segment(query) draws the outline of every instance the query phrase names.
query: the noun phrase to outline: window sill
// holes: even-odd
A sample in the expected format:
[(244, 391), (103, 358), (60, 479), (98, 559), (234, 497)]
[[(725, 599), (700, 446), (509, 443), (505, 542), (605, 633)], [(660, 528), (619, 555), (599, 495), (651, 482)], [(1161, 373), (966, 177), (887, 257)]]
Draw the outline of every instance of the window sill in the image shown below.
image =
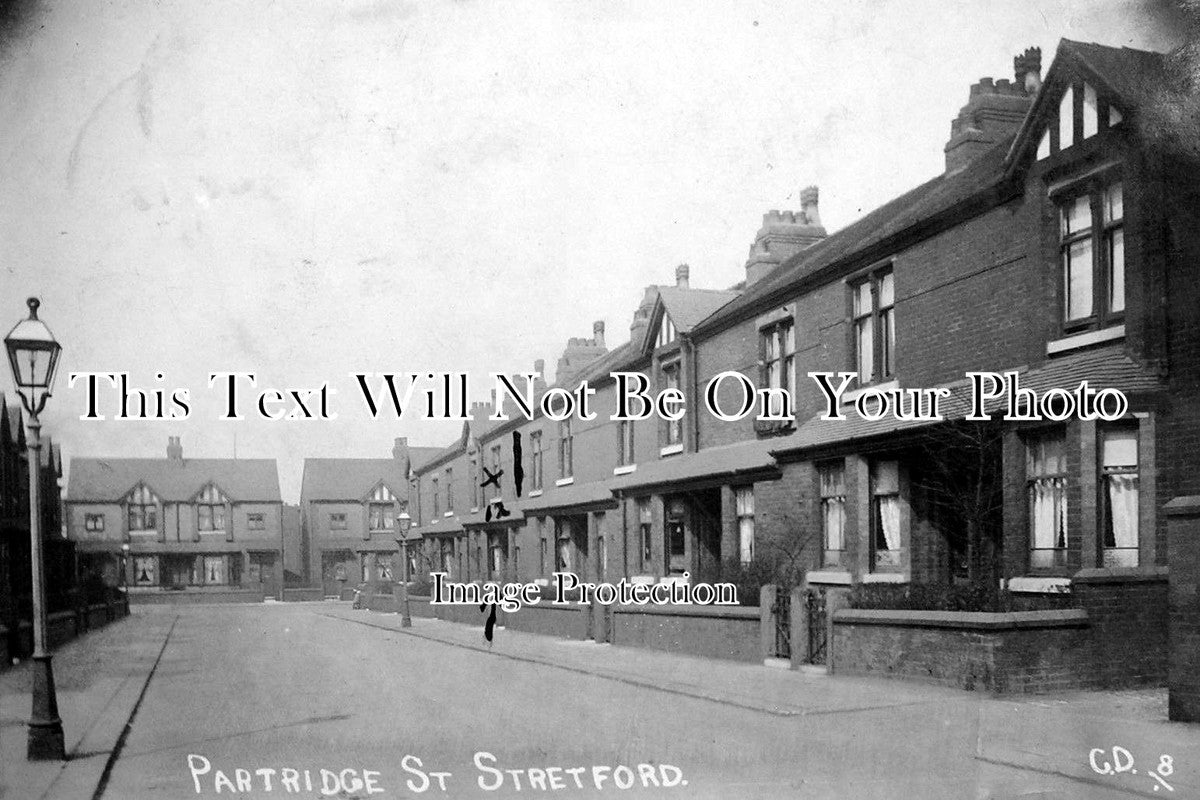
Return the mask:
[(531, 498), (543, 496), (543, 489), (537, 489), (528, 493), (527, 497)]
[(558, 487), (570, 485), (574, 483), (574, 479), (573, 475), (568, 477), (562, 478), (555, 481), (555, 486)]
[(1044, 594), (1066, 594), (1071, 592), (1072, 579), (1068, 577), (1045, 577), (1028, 576), (1011, 578), (1008, 582), (1008, 591), (1015, 593)]
[(453, 511), (445, 511), (442, 516), (445, 517), (449, 517), (453, 516)]
[(866, 574), (861, 581), (865, 584), (885, 583), (892, 584), (909, 583), (909, 579), (904, 573), (896, 572), (879, 572)]
[(156, 530), (139, 530), (137, 531), (129, 531), (128, 533), (130, 537), (153, 537), (159, 534)]
[(619, 466), (613, 469), (613, 475), (626, 475), (635, 472), (637, 468), (637, 464), (630, 464)]
[(810, 585), (816, 584), (831, 585), (851, 585), (852, 581), (852, 577), (850, 573), (846, 571), (821, 570), (808, 572), (806, 576), (806, 582)]
[(1121, 324), (1115, 326), (1093, 331), (1067, 336), (1047, 343), (1046, 348), (1047, 355), (1053, 355), (1106, 342), (1124, 339), (1126, 334), (1125, 325)]
[(847, 405), (852, 403), (855, 399), (869, 391), (887, 392), (899, 388), (898, 380), (894, 379), (883, 383), (870, 384), (848, 391), (842, 394), (840, 401), (840, 405)]
[(668, 456), (684, 452), (682, 443), (681, 443), (665, 446), (660, 449), (660, 456)]

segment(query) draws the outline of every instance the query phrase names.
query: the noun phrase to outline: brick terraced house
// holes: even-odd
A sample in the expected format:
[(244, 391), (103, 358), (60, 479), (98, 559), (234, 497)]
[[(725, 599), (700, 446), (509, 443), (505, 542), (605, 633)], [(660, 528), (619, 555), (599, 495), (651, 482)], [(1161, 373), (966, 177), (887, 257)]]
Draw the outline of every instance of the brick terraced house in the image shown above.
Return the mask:
[[(1200, 494), (1193, 456), (1200, 438), (1200, 309), (1194, 264), (1200, 263), (1200, 175), (1158, 123), (1172, 58), (1168, 55), (1063, 40), (1043, 77), (1040, 50), (1017, 55), (1012, 79), (978, 80), (952, 124), (942, 173), (829, 236), (821, 225), (815, 187), (801, 192), (801, 211), (766, 214), (739, 285), (720, 291), (692, 290), (686, 265), (673, 286), (650, 287), (634, 316), (629, 342), (608, 351), (600, 340), (581, 357), (562, 361), (554, 385), (569, 389), (585, 377), (596, 390), (593, 421), (490, 420), (480, 405), (459, 441), (415, 471), (422, 571), (441, 567), (457, 580), (533, 580), (565, 568), (589, 579), (702, 580), (755, 576), (797, 586), (804, 608), (777, 603), (783, 653), (845, 672), (877, 672), (994, 691), (1160, 684), (1166, 680), (1168, 545), (1164, 505), (1174, 497)], [(998, 402), (989, 403), (990, 422), (968, 421), (968, 371), (1013, 372), (1024, 389), (1113, 388), (1129, 400), (1118, 420), (1000, 421)], [(762, 388), (788, 388), (796, 401), (793, 421), (722, 421), (702, 410), (705, 386), (723, 371), (741, 372)], [(687, 398), (688, 414), (680, 421), (613, 422), (615, 371), (641, 371), (655, 388), (678, 387)], [(852, 411), (854, 400), (906, 388), (943, 390), (942, 420), (864, 419)], [(856, 373), (840, 400), (846, 419), (822, 419), (823, 396), (811, 372)], [(615, 640), (612, 608), (566, 634)], [(725, 380), (716, 396), (723, 408), (737, 408), (736, 383)], [(482, 470), (504, 471), (498, 486), (479, 487)]]
[(65, 506), (68, 536), (77, 544), (81, 574), (100, 574), (108, 584), (129, 586), (131, 601), (194, 601), (235, 599), (246, 600), (280, 596), (283, 584), (282, 540), (282, 505), (276, 462), (272, 459), (184, 458), (180, 437), (169, 437), (166, 458), (71, 458)]
[(383, 459), (355, 458), (311, 458), (304, 461), (300, 503), (300, 535), (303, 564), (309, 585), (320, 586), (325, 596), (343, 596), (363, 582), (390, 584), (401, 577), (392, 557), (398, 552), (396, 519), (409, 503), (408, 479), (413, 460), (422, 460), (437, 452), (435, 448), (409, 448), (406, 438), (396, 438), (392, 457)]

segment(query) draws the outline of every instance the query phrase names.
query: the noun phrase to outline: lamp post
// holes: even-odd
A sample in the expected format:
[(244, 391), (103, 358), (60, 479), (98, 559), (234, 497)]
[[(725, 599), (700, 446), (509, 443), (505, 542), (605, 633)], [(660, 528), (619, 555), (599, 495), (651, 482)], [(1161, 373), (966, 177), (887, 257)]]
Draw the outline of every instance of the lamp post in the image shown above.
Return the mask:
[(128, 585), (127, 580), (128, 559), (131, 547), (129, 543), (123, 543), (121, 547), (121, 556), (119, 568), (120, 569), (119, 580), (119, 588), (126, 590)]
[(396, 522), (400, 535), (396, 540), (402, 561), (402, 581), (400, 585), (401, 595), (400, 599), (402, 616), (401, 623), (401, 628), (407, 628), (412, 626), (408, 595), (409, 569), (408, 548), (407, 535), (411, 527), (412, 520), (406, 509), (398, 515)]
[(51, 656), (47, 649), (47, 624), (40, 508), (40, 414), (51, 392), (61, 348), (46, 325), (38, 317), (38, 298), (28, 298), (29, 316), (12, 329), (4, 340), (17, 391), (28, 414), (28, 446), (33, 628), (34, 647), (32, 673), (32, 709), (28, 725), (27, 758), (31, 760), (65, 760), (64, 735), (58, 711)]

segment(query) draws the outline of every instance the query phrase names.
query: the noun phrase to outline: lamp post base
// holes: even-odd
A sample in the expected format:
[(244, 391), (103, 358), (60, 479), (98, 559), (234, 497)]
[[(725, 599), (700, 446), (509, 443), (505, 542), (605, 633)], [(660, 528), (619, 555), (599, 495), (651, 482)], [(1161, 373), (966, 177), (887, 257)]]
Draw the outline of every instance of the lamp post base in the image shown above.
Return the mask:
[(412, 622), (409, 605), (408, 594), (408, 587), (406, 582), (398, 585), (400, 593), (400, 611), (402, 616), (400, 624), (402, 628), (408, 628), (412, 626)]
[(32, 656), (32, 710), (28, 725), (27, 760), (66, 760), (62, 723), (58, 712), (51, 654), (41, 654)]

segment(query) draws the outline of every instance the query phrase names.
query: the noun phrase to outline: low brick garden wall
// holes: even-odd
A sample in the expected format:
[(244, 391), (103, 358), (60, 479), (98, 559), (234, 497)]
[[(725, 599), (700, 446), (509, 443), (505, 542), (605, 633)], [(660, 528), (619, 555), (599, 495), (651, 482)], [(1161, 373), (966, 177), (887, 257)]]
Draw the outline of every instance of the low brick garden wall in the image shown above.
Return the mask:
[(543, 602), (536, 605), (525, 605), (515, 612), (504, 614), (504, 624), (509, 629), (576, 640), (585, 640), (590, 638), (590, 609), (586, 606)]
[(132, 604), (202, 604), (225, 603), (262, 603), (265, 595), (261, 589), (235, 588), (210, 589), (206, 588), (191, 588), (182, 590), (171, 590), (131, 591), (129, 597)]
[(1040, 692), (1090, 688), (1100, 685), (1100, 677), (1093, 665), (1094, 652), (1089, 613), (1082, 609), (1069, 609), (997, 613), (856, 609), (842, 609), (834, 612), (831, 669), (835, 673), (895, 677), (924, 681), (967, 690), (991, 692)]
[(764, 657), (761, 640), (761, 612), (759, 608), (736, 606), (631, 606), (614, 606), (611, 613), (609, 639), (615, 645), (640, 647), (719, 659), (761, 663)]
[[(101, 603), (83, 606), (73, 610), (55, 612), (47, 616), (47, 645), (53, 650), (90, 630), (96, 629), (129, 616), (129, 604), (122, 598), (118, 598), (109, 603)], [(14, 631), (0, 624), (0, 669), (11, 665), (13, 657), (22, 658), (29, 656), (33, 650), (32, 626), (28, 620), (23, 620)]]
[(307, 602), (320, 601), (324, 599), (324, 593), (322, 587), (291, 587), (283, 589), (283, 600), (286, 602)]

